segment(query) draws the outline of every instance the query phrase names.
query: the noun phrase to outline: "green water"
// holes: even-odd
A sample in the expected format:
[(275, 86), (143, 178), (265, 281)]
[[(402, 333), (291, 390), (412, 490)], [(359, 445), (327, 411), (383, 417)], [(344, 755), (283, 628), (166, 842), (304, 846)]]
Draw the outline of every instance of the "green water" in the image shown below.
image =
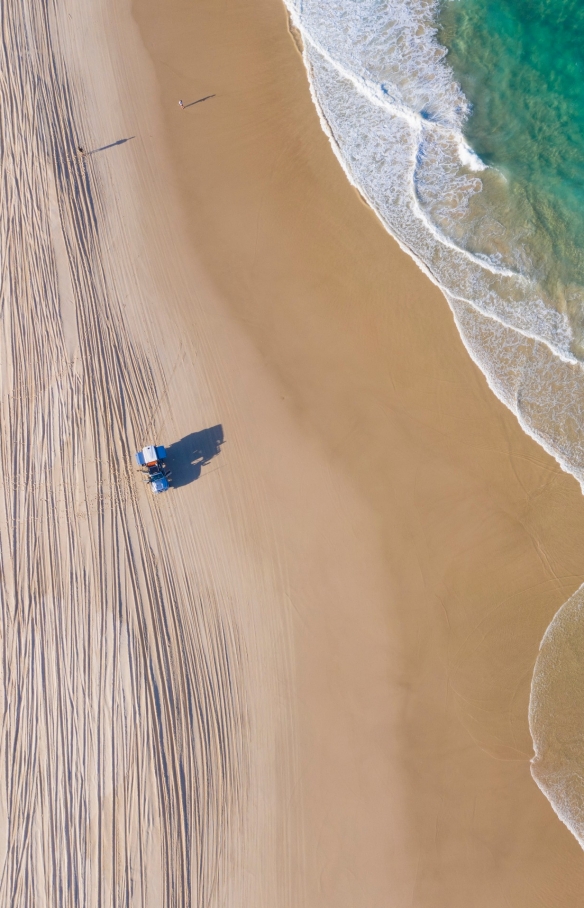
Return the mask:
[[(507, 177), (510, 197), (515, 200), (519, 221), (514, 225), (518, 242), (528, 242), (530, 255), (543, 280), (565, 285), (584, 285), (584, 0), (446, 0), (441, 6), (438, 39), (449, 50), (447, 61), (472, 105), (472, 113), (465, 126), (466, 140), (485, 162), (497, 168)], [(529, 240), (522, 239), (521, 219), (528, 220), (525, 232)]]

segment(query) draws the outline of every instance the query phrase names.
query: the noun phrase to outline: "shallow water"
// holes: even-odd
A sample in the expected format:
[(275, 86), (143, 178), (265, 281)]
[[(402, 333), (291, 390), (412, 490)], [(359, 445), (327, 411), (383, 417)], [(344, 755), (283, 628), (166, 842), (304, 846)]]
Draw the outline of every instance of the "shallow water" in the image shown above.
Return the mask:
[[(358, 187), (390, 232), (446, 294), (465, 345), (498, 397), (515, 413), (522, 427), (584, 485), (584, 82), (584, 9), (573, 0), (447, 0), (442, 4), (420, 0), (287, 0), (293, 24), (302, 34), (305, 60), (314, 101), (333, 149), (351, 182)], [(564, 821), (584, 844), (580, 790), (569, 781), (584, 774), (584, 736), (577, 734), (568, 749), (553, 745), (557, 715), (571, 715), (581, 699), (579, 686), (565, 686), (561, 659), (547, 655), (552, 638), (554, 655), (584, 639), (584, 625), (577, 610), (567, 608), (552, 637), (546, 636), (533, 680), (530, 720), (535, 749), (533, 776)]]
[(582, 284), (584, 251), (584, 7), (573, 0), (550, 0), (534, 3), (529, 0), (492, 0), (488, 4), (475, 0), (446, 0), (440, 10), (439, 41), (449, 49), (448, 62), (473, 109), (463, 128), (468, 142), (484, 161), (506, 175), (512, 203), (517, 206), (517, 241), (522, 242), (522, 218), (529, 217), (534, 236), (531, 251), (541, 277), (553, 288), (553, 284)]

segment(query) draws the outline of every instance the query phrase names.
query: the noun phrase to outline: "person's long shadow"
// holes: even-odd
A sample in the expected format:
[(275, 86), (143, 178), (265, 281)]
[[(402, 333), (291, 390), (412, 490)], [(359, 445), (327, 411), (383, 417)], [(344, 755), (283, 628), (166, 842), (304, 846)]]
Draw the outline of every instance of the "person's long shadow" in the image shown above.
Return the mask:
[(212, 98), (216, 97), (216, 94), (210, 94), (212, 95), (205, 96), (198, 99), (185, 105), (184, 104), (184, 109), (186, 109), (192, 106), (194, 106)]
[(198, 479), (201, 474), (202, 467), (207, 464), (220, 453), (221, 446), (224, 442), (224, 434), (222, 425), (217, 425), (198, 432), (194, 432), (171, 444), (166, 450), (166, 464), (172, 475), (172, 487), (179, 488), (186, 485)]
[(118, 146), (126, 143), (130, 141), (136, 137), (134, 135), (129, 137), (120, 139), (107, 145), (85, 152), (88, 155), (93, 155), (98, 153)]

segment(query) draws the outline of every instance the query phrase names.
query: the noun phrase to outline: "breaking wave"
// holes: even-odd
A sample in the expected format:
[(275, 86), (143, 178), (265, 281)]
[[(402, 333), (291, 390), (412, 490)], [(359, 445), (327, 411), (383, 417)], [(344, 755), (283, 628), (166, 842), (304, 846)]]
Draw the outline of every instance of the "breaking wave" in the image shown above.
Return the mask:
[[(584, 308), (584, 290), (574, 284), (553, 294), (538, 274), (542, 270), (537, 259), (537, 230), (526, 226), (525, 212), (510, 191), (506, 177), (495, 168), (486, 166), (468, 145), (463, 130), (471, 108), (446, 61), (446, 50), (437, 42), (437, 4), (408, 0), (288, 0), (292, 22), (302, 38), (312, 93), (324, 129), (349, 180), (363, 194), (388, 229), (446, 295), (467, 348), (484, 373), (496, 394), (515, 412), (525, 430), (549, 451), (584, 486), (584, 449), (567, 424), (579, 419), (582, 346), (577, 320), (570, 315)], [(549, 407), (532, 407), (532, 392), (553, 364), (563, 389), (562, 399), (550, 394)]]
[[(502, 167), (477, 153), (468, 138), (473, 109), (451, 67), (446, 48), (439, 43), (439, 3), (421, 0), (286, 0), (293, 28), (300, 34), (313, 98), (324, 129), (347, 176), (374, 209), (388, 230), (446, 295), (465, 345), (497, 396), (515, 413), (523, 429), (577, 479), (584, 491), (584, 289), (578, 281), (579, 256), (560, 255), (554, 224), (563, 220), (552, 205), (544, 218), (528, 188)], [(530, 721), (536, 752), (532, 774), (559, 814), (584, 846), (584, 791), (571, 787), (573, 779), (584, 777), (584, 732), (575, 731), (568, 751), (550, 744), (559, 689), (566, 705), (578, 690), (564, 687), (559, 659), (547, 656), (551, 645), (555, 654), (580, 634), (584, 653), (584, 619), (580, 617), (582, 591), (562, 609), (545, 638), (533, 681)], [(584, 692), (584, 670), (579, 688)], [(582, 253), (572, 236), (572, 246)]]

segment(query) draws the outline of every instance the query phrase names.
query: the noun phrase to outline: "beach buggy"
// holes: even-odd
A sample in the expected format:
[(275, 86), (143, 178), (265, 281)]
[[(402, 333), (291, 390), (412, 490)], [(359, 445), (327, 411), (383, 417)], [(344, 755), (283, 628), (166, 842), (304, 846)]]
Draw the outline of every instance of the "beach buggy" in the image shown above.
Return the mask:
[(152, 492), (156, 494), (168, 490), (171, 479), (171, 474), (166, 468), (165, 462), (166, 456), (166, 449), (162, 446), (156, 446), (150, 445), (144, 447), (141, 451), (136, 453), (135, 457), (142, 473), (146, 474), (144, 481), (151, 485)]

